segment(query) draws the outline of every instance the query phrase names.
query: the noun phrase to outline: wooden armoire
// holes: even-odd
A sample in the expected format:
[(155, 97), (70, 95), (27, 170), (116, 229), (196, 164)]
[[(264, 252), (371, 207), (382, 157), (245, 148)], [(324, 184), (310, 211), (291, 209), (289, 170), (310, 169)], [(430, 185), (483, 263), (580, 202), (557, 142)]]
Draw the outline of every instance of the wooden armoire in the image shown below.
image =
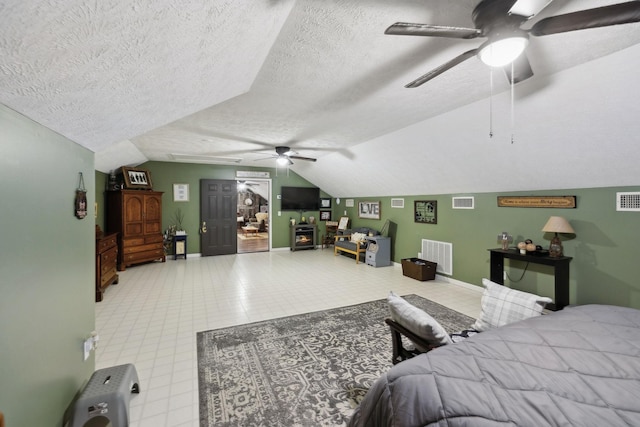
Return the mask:
[(163, 245), (162, 224), (162, 192), (146, 190), (119, 190), (106, 192), (106, 227), (109, 233), (118, 232), (118, 271), (124, 271), (127, 266), (157, 260), (165, 262), (166, 258)]

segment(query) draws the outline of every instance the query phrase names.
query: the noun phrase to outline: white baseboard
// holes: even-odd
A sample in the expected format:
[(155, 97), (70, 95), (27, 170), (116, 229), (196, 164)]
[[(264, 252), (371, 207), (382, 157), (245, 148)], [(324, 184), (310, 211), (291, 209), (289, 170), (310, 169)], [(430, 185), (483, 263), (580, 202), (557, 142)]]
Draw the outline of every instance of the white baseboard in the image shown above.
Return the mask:
[(483, 287), (475, 285), (455, 279), (437, 274), (437, 276), (438, 280), (442, 281), (471, 290), (479, 293), (483, 293), (484, 289)]
[[(187, 255), (186, 253), (186, 258), (193, 258), (199, 257), (203, 256), (199, 253), (188, 253)], [(183, 258), (175, 259), (173, 254), (170, 255), (166, 255), (166, 260), (169, 261), (178, 261), (182, 259)], [(182, 257), (182, 255), (179, 256)]]
[[(438, 274), (436, 274), (437, 280), (468, 289), (479, 293), (483, 293), (484, 289), (483, 287), (472, 284), (455, 279), (445, 276)], [(392, 262), (392, 265), (397, 268), (402, 268), (401, 263), (396, 262)]]

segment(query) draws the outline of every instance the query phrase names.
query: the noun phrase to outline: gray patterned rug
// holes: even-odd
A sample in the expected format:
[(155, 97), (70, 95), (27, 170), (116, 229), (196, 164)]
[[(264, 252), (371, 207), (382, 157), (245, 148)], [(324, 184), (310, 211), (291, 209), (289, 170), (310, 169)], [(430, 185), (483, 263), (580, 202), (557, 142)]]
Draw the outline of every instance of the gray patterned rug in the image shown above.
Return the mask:
[[(375, 379), (391, 367), (391, 334), (383, 319), (389, 315), (386, 299), (356, 305), (197, 333), (198, 371), (201, 426), (337, 426), (344, 425)], [(410, 295), (403, 298), (430, 313), (450, 333), (470, 328), (474, 319), (416, 295)]]

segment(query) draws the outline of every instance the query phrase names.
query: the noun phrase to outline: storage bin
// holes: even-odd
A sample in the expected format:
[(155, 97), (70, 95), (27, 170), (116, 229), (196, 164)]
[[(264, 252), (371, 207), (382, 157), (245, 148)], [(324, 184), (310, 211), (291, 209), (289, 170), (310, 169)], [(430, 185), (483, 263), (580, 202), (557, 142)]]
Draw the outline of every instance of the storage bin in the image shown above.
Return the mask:
[(434, 280), (435, 278), (437, 263), (417, 258), (408, 258), (401, 260), (403, 275), (422, 281)]

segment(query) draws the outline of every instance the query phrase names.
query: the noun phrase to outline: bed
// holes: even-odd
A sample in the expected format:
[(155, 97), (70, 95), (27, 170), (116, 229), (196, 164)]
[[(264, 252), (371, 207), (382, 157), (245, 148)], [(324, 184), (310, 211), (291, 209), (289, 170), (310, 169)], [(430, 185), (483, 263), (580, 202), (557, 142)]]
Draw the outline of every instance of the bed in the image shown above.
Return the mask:
[(640, 426), (640, 310), (606, 305), (585, 305), (565, 308), (561, 311), (528, 319), (483, 332), (456, 344), (446, 345), (398, 364), (380, 377), (373, 385), (350, 419), (349, 426), (481, 426)]

